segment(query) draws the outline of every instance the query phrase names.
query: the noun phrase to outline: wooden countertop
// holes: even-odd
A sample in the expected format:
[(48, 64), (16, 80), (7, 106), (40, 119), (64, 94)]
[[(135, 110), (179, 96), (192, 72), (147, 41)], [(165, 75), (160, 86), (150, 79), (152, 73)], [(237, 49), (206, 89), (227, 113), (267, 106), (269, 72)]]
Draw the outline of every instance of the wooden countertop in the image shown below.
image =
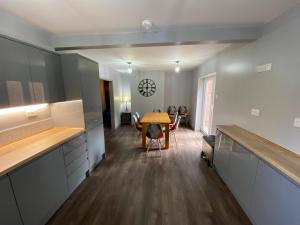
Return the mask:
[(237, 142), (242, 145), (248, 149), (254, 154), (271, 165), (272, 166), (295, 182), (300, 186), (300, 155), (299, 155), (276, 144), (244, 129), (240, 127), (233, 125), (232, 126), (228, 125), (218, 125), (217, 128), (223, 133), (227, 135)]
[(0, 147), (0, 176), (4, 175), (19, 167), (32, 160), (42, 155), (64, 143), (71, 139), (84, 133), (84, 129), (76, 128), (71, 128), (55, 127), (31, 136), (25, 138), (11, 143)]
[(171, 121), (169, 117), (168, 113), (164, 112), (147, 112), (143, 117), (140, 122), (143, 123), (152, 123), (163, 124), (167, 124), (171, 123)]

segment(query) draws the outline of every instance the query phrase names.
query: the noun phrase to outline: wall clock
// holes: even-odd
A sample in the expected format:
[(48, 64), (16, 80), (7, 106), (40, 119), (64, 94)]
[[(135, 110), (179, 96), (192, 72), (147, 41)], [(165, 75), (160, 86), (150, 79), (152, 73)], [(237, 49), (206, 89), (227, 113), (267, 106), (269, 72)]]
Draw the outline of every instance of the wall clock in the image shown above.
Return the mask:
[(150, 79), (146, 78), (146, 79), (141, 80), (138, 86), (139, 93), (145, 97), (149, 97), (153, 95), (155, 93), (156, 89), (156, 85), (154, 81)]

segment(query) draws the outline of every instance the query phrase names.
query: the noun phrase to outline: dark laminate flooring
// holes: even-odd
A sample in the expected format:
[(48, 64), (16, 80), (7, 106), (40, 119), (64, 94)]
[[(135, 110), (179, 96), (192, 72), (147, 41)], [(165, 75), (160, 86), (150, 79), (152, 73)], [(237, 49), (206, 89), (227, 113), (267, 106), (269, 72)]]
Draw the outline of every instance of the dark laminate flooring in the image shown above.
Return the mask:
[(132, 127), (127, 126), (106, 133), (106, 139), (107, 159), (98, 166), (89, 178), (84, 181), (47, 224), (52, 225), (218, 225), (246, 225), (251, 224), (232, 195), (215, 172), (207, 167), (206, 163), (200, 158), (201, 146), (201, 134), (185, 128), (180, 128), (177, 133), (177, 147), (172, 136), (170, 142), (170, 149), (162, 151), (162, 158), (157, 150), (147, 154), (141, 150), (141, 139)]

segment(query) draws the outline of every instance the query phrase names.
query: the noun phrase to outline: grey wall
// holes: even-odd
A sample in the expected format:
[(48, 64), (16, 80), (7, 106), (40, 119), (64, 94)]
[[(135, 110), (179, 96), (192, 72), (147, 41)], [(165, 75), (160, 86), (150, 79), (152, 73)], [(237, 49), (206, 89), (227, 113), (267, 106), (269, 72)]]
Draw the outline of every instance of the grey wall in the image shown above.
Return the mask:
[[(213, 72), (217, 72), (216, 93), (218, 97), (215, 101), (213, 124), (214, 128), (218, 124), (237, 124), (295, 152), (300, 153), (300, 129), (293, 127), (294, 117), (300, 117), (300, 105), (299, 101), (300, 95), (300, 77), (299, 73), (300, 61), (300, 47), (299, 43), (300, 37), (300, 8), (298, 7), (284, 14), (266, 27), (261, 38), (255, 42), (244, 45), (236, 45), (231, 47), (205, 63), (201, 67), (194, 71), (193, 90), (193, 102), (192, 117), (196, 116), (197, 100), (197, 85), (199, 77)], [(255, 66), (272, 62), (273, 66), (272, 71), (261, 73), (255, 73)], [(260, 117), (251, 116), (250, 112), (251, 108), (260, 109), (261, 113)], [(193, 125), (197, 126), (197, 121), (193, 120)]]
[[(164, 72), (156, 71), (144, 71), (140, 72), (136, 72), (131, 75), (131, 102), (132, 110), (133, 112), (137, 111), (141, 113), (142, 115), (146, 112), (152, 111), (152, 110), (156, 108), (159, 109), (163, 109), (164, 107), (164, 92), (165, 76)], [(145, 97), (140, 94), (138, 90), (138, 85), (141, 80), (145, 79), (146, 78), (152, 79), (155, 82), (156, 86), (156, 91), (153, 95), (149, 97)]]
[(53, 50), (54, 48), (52, 46), (52, 42), (51, 42), (53, 34), (43, 30), (32, 24), (16, 16), (4, 11), (0, 10), (0, 34), (14, 38), (30, 44), (44, 48), (49, 50)]
[(173, 105), (177, 107), (181, 105), (187, 106), (189, 110), (191, 107), (191, 97), (192, 89), (191, 91), (192, 83), (192, 75), (193, 75), (192, 71), (183, 71), (179, 73), (171, 72), (166, 72), (165, 75), (165, 80), (164, 101), (164, 110), (167, 110), (168, 106)]

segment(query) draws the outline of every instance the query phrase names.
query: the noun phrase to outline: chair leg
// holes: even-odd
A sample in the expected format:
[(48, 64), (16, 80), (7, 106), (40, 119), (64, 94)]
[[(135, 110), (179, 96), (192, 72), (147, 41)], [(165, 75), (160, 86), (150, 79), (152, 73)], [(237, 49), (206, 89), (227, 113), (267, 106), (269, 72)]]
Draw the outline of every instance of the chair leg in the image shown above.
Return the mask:
[(161, 145), (160, 139), (158, 139), (159, 150), (160, 152), (160, 158), (162, 156)]
[(150, 148), (152, 143), (152, 139), (151, 138), (148, 144), (147, 150), (147, 154)]
[(177, 141), (175, 132), (172, 132), (175, 140), (176, 145), (177, 145)]

